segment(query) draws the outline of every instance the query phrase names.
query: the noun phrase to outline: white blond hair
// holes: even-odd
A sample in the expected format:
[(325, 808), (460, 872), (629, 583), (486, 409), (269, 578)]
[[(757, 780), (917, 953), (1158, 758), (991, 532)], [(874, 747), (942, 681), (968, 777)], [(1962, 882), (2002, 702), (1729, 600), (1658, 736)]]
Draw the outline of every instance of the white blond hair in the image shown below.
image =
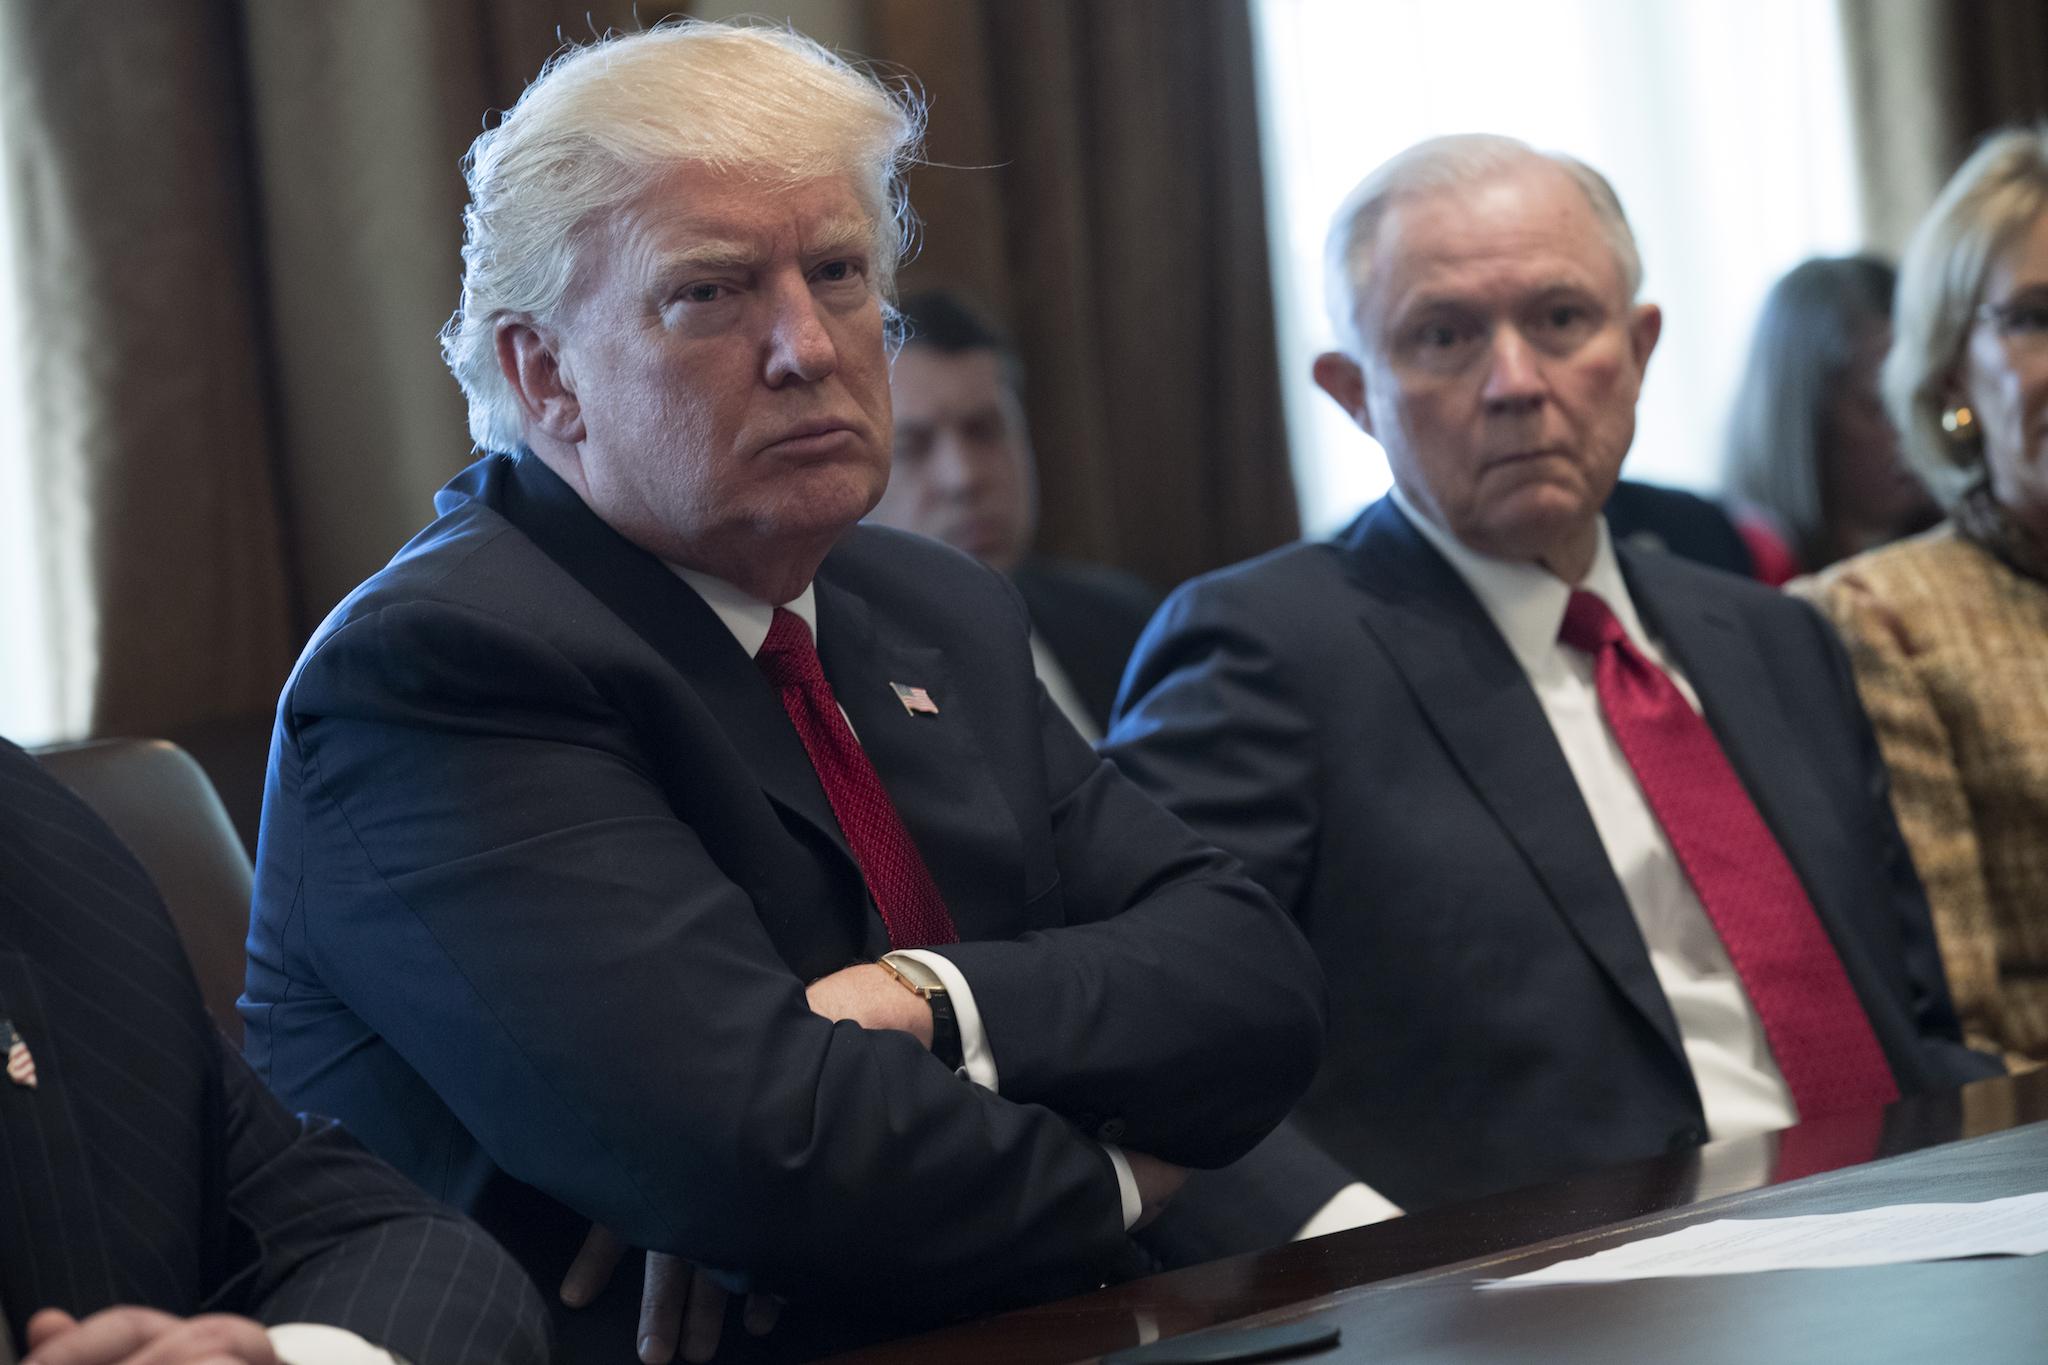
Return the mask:
[(1970, 485), (1983, 459), (1982, 439), (1952, 440), (1941, 425), (1958, 364), (1997, 253), (2048, 210), (2048, 124), (2000, 131), (1988, 138), (1950, 179), (1913, 235), (1901, 262), (1892, 343), (1881, 374), (1885, 405), (1904, 438), (1905, 454), (1937, 500), (1947, 507)]
[(1398, 200), (1474, 186), (1535, 163), (1548, 163), (1565, 172), (1584, 193), (1609, 242), (1628, 299), (1633, 301), (1640, 289), (1643, 271), (1639, 251), (1620, 201), (1606, 178), (1587, 164), (1562, 153), (1540, 151), (1517, 139), (1491, 134), (1459, 134), (1430, 139), (1406, 149), (1372, 171), (1351, 191), (1333, 218), (1325, 243), (1325, 305), (1340, 348), (1355, 358), (1363, 358), (1363, 340), (1357, 320), (1372, 268), (1372, 256), (1379, 223)]
[(902, 178), (917, 152), (925, 111), (915, 92), (883, 81), (795, 31), (753, 25), (680, 20), (566, 49), (552, 58), (503, 119), (475, 139), (464, 164), (471, 198), (465, 212), (464, 271), (460, 306), (441, 332), (442, 353), (468, 400), (470, 435), (480, 449), (512, 450), (523, 442), (521, 410), (497, 360), (496, 331), (508, 316), (547, 323), (562, 305), (590, 227), (628, 204), (662, 173), (679, 165), (699, 165), (779, 184), (843, 175), (876, 226), (876, 288), (886, 302), (914, 229)]

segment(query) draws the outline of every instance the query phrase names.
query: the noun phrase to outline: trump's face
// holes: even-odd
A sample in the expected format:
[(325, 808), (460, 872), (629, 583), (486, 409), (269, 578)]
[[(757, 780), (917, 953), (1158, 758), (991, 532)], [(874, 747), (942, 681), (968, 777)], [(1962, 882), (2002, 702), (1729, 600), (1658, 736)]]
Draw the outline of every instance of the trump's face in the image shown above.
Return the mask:
[(1493, 557), (1539, 562), (1574, 582), (1591, 562), (1598, 517), (1633, 438), (1635, 401), (1661, 322), (1655, 307), (1631, 305), (1619, 263), (1586, 194), (1568, 174), (1548, 162), (1534, 161), (1476, 184), (1397, 200), (1379, 222), (1359, 318), (1363, 356), (1326, 355), (1317, 361), (1316, 379), (1384, 446), (1397, 484), (1419, 509), (1471, 548)]
[(696, 165), (672, 170), (590, 238), (557, 327), (556, 352), (569, 408), (565, 427), (572, 482), (599, 517), (643, 549), (773, 596), (803, 585), (751, 582), (763, 564), (804, 561), (868, 511), (887, 482), (890, 414), (882, 309), (875, 281), (875, 225), (845, 181), (833, 177), (776, 187)]

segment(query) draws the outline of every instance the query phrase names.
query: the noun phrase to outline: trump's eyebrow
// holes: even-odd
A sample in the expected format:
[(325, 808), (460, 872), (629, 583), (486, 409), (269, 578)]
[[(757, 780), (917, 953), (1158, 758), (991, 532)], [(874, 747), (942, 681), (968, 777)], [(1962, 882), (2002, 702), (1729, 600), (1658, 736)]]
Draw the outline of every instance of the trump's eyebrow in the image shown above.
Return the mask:
[(810, 233), (803, 249), (805, 256), (816, 257), (833, 256), (851, 252), (870, 253), (876, 248), (877, 235), (874, 223), (864, 216), (845, 215), (826, 220)]
[[(696, 270), (749, 269), (764, 264), (767, 254), (758, 240), (716, 237), (698, 240), (688, 246), (659, 254), (655, 268), (660, 277), (667, 279)], [(803, 257), (810, 259), (873, 251), (877, 240), (873, 225), (868, 219), (852, 215), (830, 219), (810, 229), (800, 249)]]
[(710, 239), (697, 242), (688, 247), (661, 254), (657, 259), (657, 268), (660, 274), (667, 276), (699, 269), (726, 269), (750, 266), (760, 263), (762, 255), (757, 246), (737, 239)]

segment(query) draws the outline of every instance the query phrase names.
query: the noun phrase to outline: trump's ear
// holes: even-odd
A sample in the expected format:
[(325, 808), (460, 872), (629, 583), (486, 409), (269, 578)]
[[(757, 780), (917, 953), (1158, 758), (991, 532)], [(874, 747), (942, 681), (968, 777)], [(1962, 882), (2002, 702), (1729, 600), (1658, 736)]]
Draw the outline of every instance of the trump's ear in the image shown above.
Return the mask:
[(530, 426), (567, 446), (583, 441), (585, 432), (572, 376), (562, 358), (557, 337), (533, 323), (513, 318), (500, 321), (495, 335), (498, 363)]
[(1361, 366), (1342, 352), (1330, 351), (1318, 355), (1312, 365), (1312, 375), (1318, 386), (1331, 396), (1362, 430), (1371, 435), (1370, 419), (1366, 403), (1365, 382)]

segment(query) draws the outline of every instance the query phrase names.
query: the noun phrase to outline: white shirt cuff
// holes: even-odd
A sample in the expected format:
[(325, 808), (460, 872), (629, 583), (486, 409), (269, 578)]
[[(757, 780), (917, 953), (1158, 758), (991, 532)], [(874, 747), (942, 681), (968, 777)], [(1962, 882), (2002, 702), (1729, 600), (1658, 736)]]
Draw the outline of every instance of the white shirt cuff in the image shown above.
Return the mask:
[(373, 1346), (352, 1332), (326, 1324), (302, 1323), (287, 1323), (268, 1328), (267, 1333), (274, 1351), (284, 1365), (394, 1365), (395, 1359), (389, 1352)]
[(959, 1074), (988, 1090), (999, 1093), (996, 1063), (988, 1044), (972, 991), (959, 968), (942, 954), (926, 949), (898, 950), (898, 955), (912, 958), (928, 966), (945, 986), (959, 1032), (963, 1059)]
[(1403, 1215), (1402, 1209), (1363, 1183), (1355, 1182), (1341, 1189), (1296, 1232), (1292, 1240), (1303, 1240), (1391, 1219)]
[(1129, 1231), (1143, 1214), (1143, 1204), (1135, 1179), (1128, 1162), (1120, 1147), (1105, 1142), (1102, 1147), (1111, 1160), (1118, 1182), (1122, 1209), (1124, 1230)]

